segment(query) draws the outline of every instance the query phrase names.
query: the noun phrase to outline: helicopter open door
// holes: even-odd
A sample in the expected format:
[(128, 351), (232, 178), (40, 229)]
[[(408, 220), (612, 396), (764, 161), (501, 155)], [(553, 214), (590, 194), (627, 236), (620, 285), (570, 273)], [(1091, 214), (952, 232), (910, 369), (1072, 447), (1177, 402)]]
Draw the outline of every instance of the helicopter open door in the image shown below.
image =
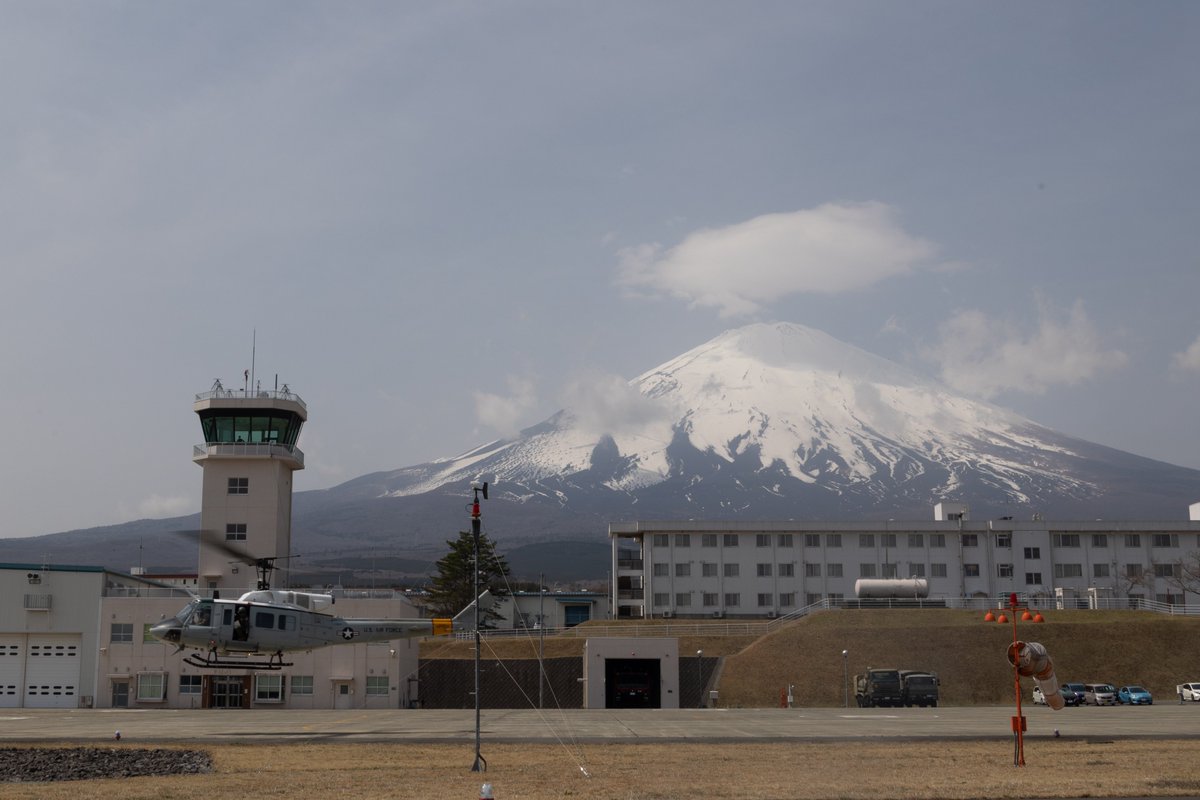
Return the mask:
[(249, 640), (250, 620), (250, 614), (251, 606), (247, 603), (240, 603), (235, 606), (232, 633), (232, 640), (244, 642)]

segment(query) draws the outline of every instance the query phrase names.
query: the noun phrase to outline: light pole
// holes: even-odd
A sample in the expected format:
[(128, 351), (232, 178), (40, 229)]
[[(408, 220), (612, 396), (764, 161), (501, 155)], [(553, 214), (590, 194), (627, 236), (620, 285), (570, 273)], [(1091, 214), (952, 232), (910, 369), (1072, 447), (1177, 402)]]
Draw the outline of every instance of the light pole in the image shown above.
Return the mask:
[(848, 659), (848, 649), (843, 649), (842, 654), (843, 658), (844, 680), (844, 707), (848, 708), (849, 692)]
[(704, 708), (704, 688), (702, 666), (702, 662), (703, 650), (696, 650), (697, 663), (698, 685), (699, 700), (698, 698), (698, 708)]

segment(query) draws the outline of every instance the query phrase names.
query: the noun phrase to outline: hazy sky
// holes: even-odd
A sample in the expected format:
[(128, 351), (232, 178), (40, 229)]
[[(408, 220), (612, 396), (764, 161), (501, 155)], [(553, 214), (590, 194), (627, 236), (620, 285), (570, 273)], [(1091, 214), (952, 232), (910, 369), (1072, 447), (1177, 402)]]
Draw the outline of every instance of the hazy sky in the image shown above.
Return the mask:
[(1200, 469), (1200, 4), (1192, 2), (619, 2), (34, 2), (0, 4), (0, 358), (5, 456), (0, 467), (0, 536), (23, 536), (199, 510), (201, 472), (190, 457), (202, 434), (191, 403), (217, 379), (237, 388), (252, 360), (264, 389), (286, 381), (310, 406), (297, 489), (324, 488), (363, 474), (446, 457), (547, 418), (571, 396), (596, 396), (733, 326), (773, 319), (803, 323), (992, 400), (1069, 435)]

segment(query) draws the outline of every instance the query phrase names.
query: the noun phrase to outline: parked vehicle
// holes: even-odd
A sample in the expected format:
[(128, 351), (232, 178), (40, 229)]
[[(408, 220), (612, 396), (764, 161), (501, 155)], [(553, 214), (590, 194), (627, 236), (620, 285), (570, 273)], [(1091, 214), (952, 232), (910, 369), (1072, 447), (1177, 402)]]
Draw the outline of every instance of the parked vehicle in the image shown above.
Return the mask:
[(865, 674), (854, 675), (856, 700), (859, 707), (897, 707), (903, 705), (903, 699), (899, 669), (878, 669), (868, 668)]
[(1101, 683), (1090, 683), (1085, 685), (1085, 692), (1084, 697), (1085, 703), (1092, 705), (1117, 705), (1116, 690), (1111, 684)]
[(1117, 693), (1117, 698), (1119, 703), (1123, 704), (1138, 705), (1149, 705), (1153, 703), (1152, 695), (1149, 691), (1142, 687), (1137, 685), (1121, 686)]
[(1086, 688), (1084, 684), (1080, 683), (1065, 683), (1060, 685), (1064, 689), (1068, 689), (1072, 691), (1076, 694), (1078, 700), (1077, 705), (1083, 705), (1086, 692)]
[(1181, 703), (1185, 701), (1200, 701), (1200, 682), (1191, 682), (1178, 685), (1176, 690)]
[(925, 672), (909, 670), (901, 670), (900, 674), (902, 698), (904, 706), (934, 707), (938, 706), (939, 686), (938, 677), (934, 674)]
[[(1066, 706), (1077, 706), (1081, 704), (1082, 698), (1078, 693), (1064, 685), (1060, 685), (1060, 693)], [(1047, 705), (1044, 694), (1040, 686), (1035, 685), (1032, 692), (1032, 696), (1034, 704)]]

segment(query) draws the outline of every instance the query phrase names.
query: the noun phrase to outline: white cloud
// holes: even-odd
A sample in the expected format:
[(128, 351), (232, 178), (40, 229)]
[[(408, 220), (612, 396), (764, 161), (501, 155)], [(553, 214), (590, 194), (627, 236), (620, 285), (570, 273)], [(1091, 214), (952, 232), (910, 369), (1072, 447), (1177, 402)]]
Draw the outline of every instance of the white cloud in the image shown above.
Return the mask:
[(984, 397), (993, 397), (1005, 391), (1040, 393), (1055, 385), (1075, 385), (1107, 371), (1123, 367), (1128, 361), (1126, 354), (1119, 350), (1105, 348), (1097, 331), (1088, 318), (1082, 302), (1077, 300), (1069, 311), (1057, 310), (1039, 301), (1039, 319), (1034, 330), (1009, 320), (991, 319), (978, 309), (959, 312), (939, 327), (941, 339), (937, 346), (926, 351), (927, 356), (940, 364), (942, 380), (956, 388)]
[(537, 400), (533, 381), (524, 378), (508, 377), (507, 382), (510, 394), (506, 396), (483, 392), (474, 392), (476, 417), (479, 423), (497, 431), (502, 436), (511, 436), (518, 432), (526, 415), (536, 408)]
[(1200, 335), (1185, 351), (1174, 354), (1172, 358), (1172, 365), (1176, 370), (1200, 372)]
[(716, 307), (722, 317), (753, 314), (772, 301), (799, 292), (833, 294), (865, 288), (889, 277), (907, 273), (935, 254), (934, 244), (907, 234), (895, 222), (893, 208), (879, 202), (849, 205), (825, 204), (814, 209), (764, 215), (728, 227), (694, 231), (679, 244), (664, 251), (660, 244), (644, 244), (622, 250), (618, 282), (630, 291), (674, 295), (695, 306)]
[(156, 519), (180, 516), (196, 510), (193, 499), (185, 496), (174, 496), (168, 497), (155, 494), (148, 497), (139, 502), (135, 511), (135, 519)]
[(563, 406), (573, 413), (579, 429), (595, 436), (642, 432), (649, 427), (671, 422), (673, 416), (663, 405), (644, 395), (622, 377), (609, 374), (589, 374), (573, 378), (564, 389)]

